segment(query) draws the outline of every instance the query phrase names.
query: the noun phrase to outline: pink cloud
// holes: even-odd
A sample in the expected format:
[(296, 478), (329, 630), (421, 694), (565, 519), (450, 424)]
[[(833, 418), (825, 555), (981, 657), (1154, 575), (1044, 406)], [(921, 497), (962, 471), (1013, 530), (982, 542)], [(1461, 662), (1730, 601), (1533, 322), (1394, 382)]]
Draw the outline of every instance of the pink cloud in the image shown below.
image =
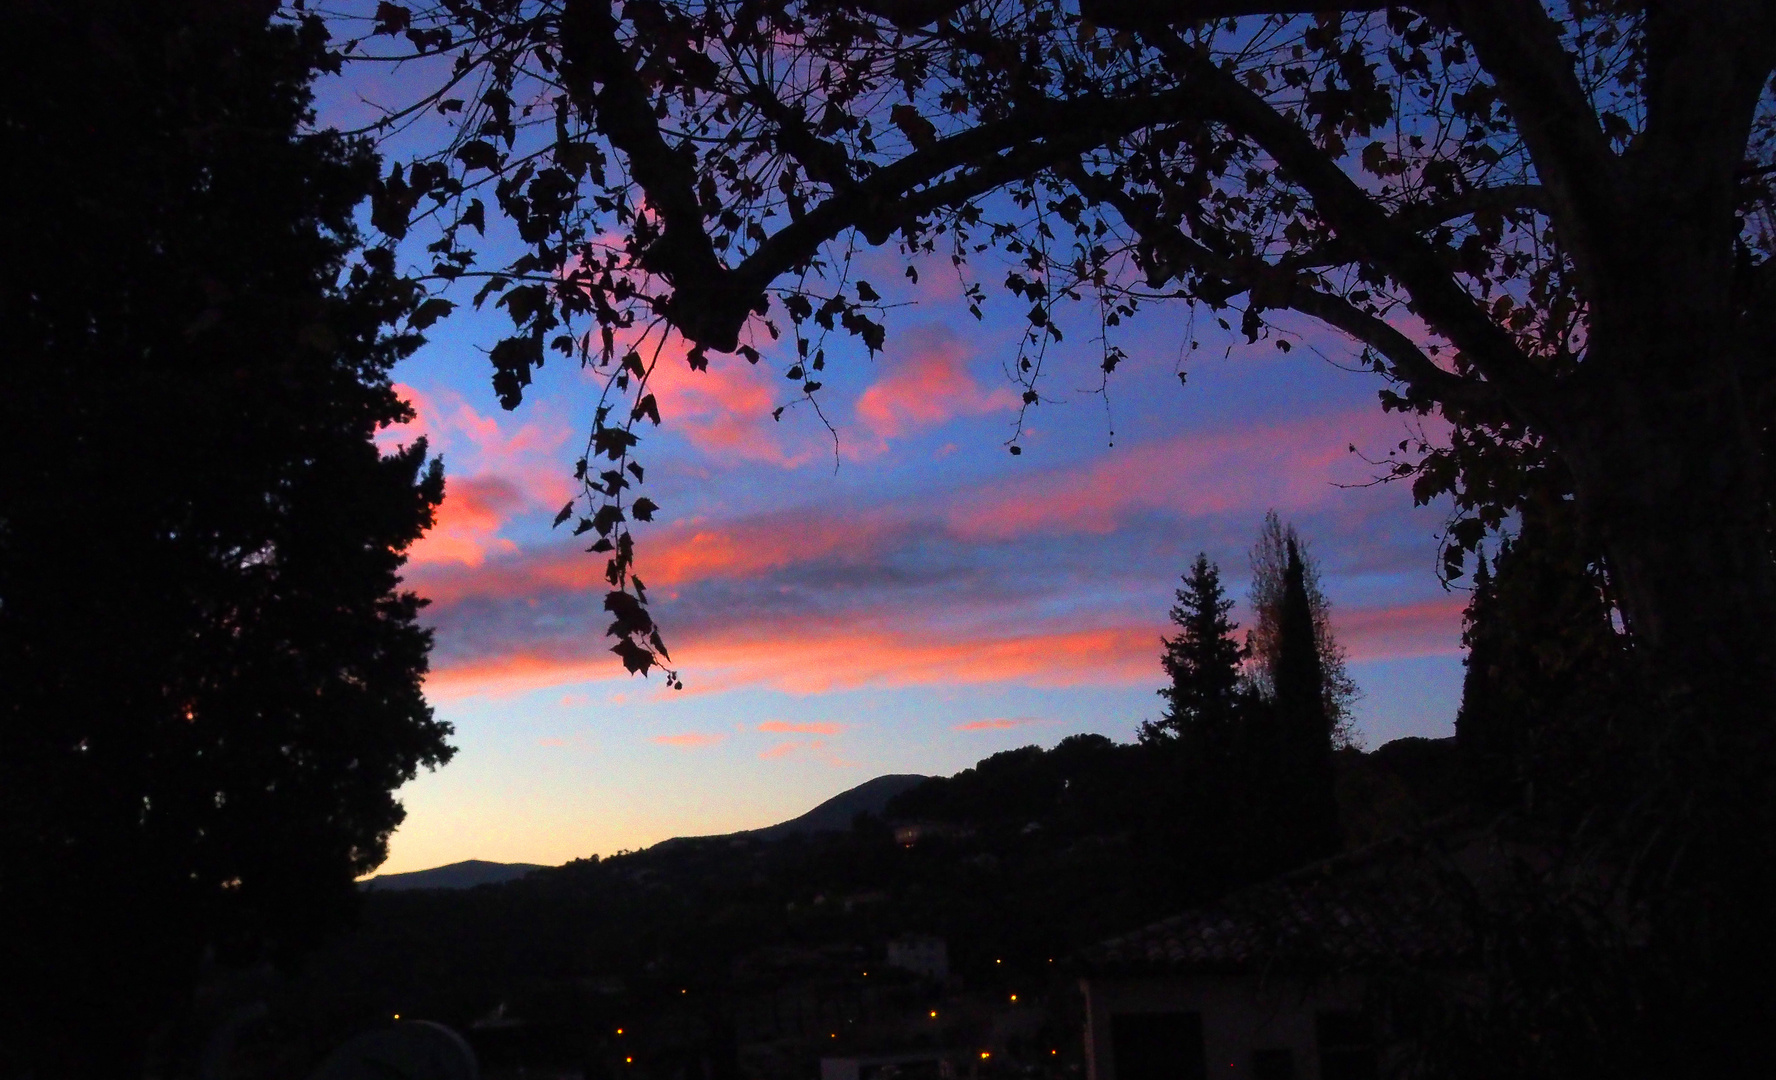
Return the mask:
[(795, 741), (787, 741), (775, 745), (759, 753), (758, 757), (762, 759), (775, 759), (788, 756), (808, 744)]
[[(1059, 622), (1007, 629), (885, 624), (883, 620), (806, 617), (753, 622), (712, 629), (684, 628), (673, 644), (688, 686), (684, 691), (655, 690), (656, 695), (713, 693), (744, 687), (766, 687), (796, 694), (815, 694), (854, 688), (1003, 683), (1046, 688), (1158, 684), (1157, 640), (1167, 627), (1155, 619), (1080, 629)], [(427, 693), (437, 700), (484, 694), (506, 694), (594, 680), (628, 680), (595, 632), (579, 638), (540, 646), (526, 646), (469, 661), (438, 664), (427, 680)], [(1422, 602), (1377, 608), (1334, 609), (1335, 629), (1353, 661), (1458, 654), (1463, 596), (1454, 595)], [(838, 735), (841, 724), (768, 721), (758, 726), (763, 733)], [(1002, 730), (1040, 720), (1019, 717), (971, 721), (956, 730)]]
[(405, 384), (396, 384), (395, 391), (415, 409), (415, 420), (386, 428), (378, 435), (380, 444), (409, 443), (423, 433), (430, 439), (433, 451), (446, 453), (450, 458), (468, 457), (477, 471), (523, 476), (530, 483), (520, 485), (528, 491), (548, 476), (554, 476), (556, 490), (565, 491), (568, 486), (565, 447), (574, 430), (562, 417), (542, 406), (530, 408), (522, 423), (512, 414), (483, 414), (452, 389), (430, 392)]
[(650, 741), (657, 744), (689, 749), (701, 748), (717, 744), (725, 739), (725, 734), (717, 733), (684, 733), (680, 734), (661, 735), (652, 737)]
[(1016, 718), (996, 718), (973, 721), (955, 725), (952, 730), (963, 731), (1002, 730), (1047, 723), (1042, 719), (1027, 717)]
[(889, 343), (888, 373), (862, 393), (855, 404), (857, 419), (871, 438), (855, 452), (860, 456), (882, 452), (891, 438), (936, 425), (955, 417), (1017, 408), (1018, 398), (1008, 385), (989, 390), (977, 384), (965, 366), (969, 351), (962, 341), (943, 328), (920, 327)]
[(984, 488), (954, 502), (947, 519), (957, 535), (974, 540), (1003, 540), (1034, 533), (1112, 533), (1135, 511), (1154, 511), (1184, 516), (1270, 508), (1297, 512), (1322, 506), (1336, 495), (1335, 483), (1365, 480), (1369, 469), (1348, 452), (1350, 444), (1373, 445), (1399, 437), (1400, 420), (1364, 408), (1280, 425), (1236, 427), (1191, 434), (1120, 448), (1085, 465), (1059, 468)]
[(1353, 660), (1362, 661), (1422, 656), (1460, 655), (1462, 618), (1468, 598), (1465, 594), (1449, 594), (1432, 600), (1395, 606), (1342, 610), (1335, 607), (1332, 612), (1335, 633)]
[[(1366, 480), (1370, 469), (1347, 451), (1351, 443), (1374, 448), (1399, 439), (1400, 425), (1371, 409), (1282, 425), (1229, 428), (1128, 446), (1087, 464), (1060, 467), (963, 489), (941, 500), (908, 500), (861, 509), (847, 505), (804, 507), (732, 520), (680, 522), (650, 533), (639, 549), (637, 568), (649, 585), (670, 591), (710, 580), (747, 580), (826, 558), (870, 566), (910, 531), (938, 529), (963, 542), (1002, 542), (1033, 534), (1111, 534), (1140, 512), (1179, 517), (1277, 509), (1286, 514), (1319, 509), (1338, 497), (1336, 483)], [(603, 561), (563, 544), (481, 563), (468, 562), (415, 577), (422, 593), (443, 604), (471, 597), (521, 599), (554, 592), (603, 590)]]
[[(905, 526), (896, 507), (883, 510), (847, 513), (839, 509), (802, 509), (719, 523), (693, 521), (671, 525), (648, 536), (639, 547), (637, 569), (651, 588), (673, 590), (706, 580), (752, 579), (791, 566), (837, 555), (865, 564)], [(576, 546), (559, 545), (469, 567), (429, 571), (414, 577), (420, 592), (439, 603), (454, 603), (470, 597), (518, 599), (556, 592), (602, 591), (605, 587), (603, 559), (586, 554)]]
[(781, 721), (766, 721), (759, 724), (757, 730), (769, 733), (791, 733), (825, 735), (829, 736), (841, 734), (844, 730), (844, 725), (830, 722), (796, 723)]
[[(647, 387), (656, 397), (667, 429), (687, 439), (699, 451), (724, 458), (758, 461), (790, 469), (810, 461), (823, 452), (804, 430), (774, 420), (771, 413), (792, 395), (785, 392), (792, 387), (769, 361), (752, 366), (738, 355), (710, 354), (708, 369), (694, 372), (687, 363), (684, 343), (674, 336), (662, 348)], [(647, 346), (643, 354), (652, 356), (652, 347)]]

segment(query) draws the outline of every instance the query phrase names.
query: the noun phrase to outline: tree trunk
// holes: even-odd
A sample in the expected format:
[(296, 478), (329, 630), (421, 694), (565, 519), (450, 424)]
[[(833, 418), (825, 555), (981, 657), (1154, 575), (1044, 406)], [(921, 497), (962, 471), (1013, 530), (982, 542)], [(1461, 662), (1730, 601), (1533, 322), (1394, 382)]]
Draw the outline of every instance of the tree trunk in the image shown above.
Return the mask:
[(1776, 566), (1770, 546), (1769, 507), (1759, 442), (1724, 334), (1684, 334), (1687, 320), (1642, 321), (1637, 353), (1580, 408), (1561, 441), (1585, 520), (1598, 532), (1623, 617), (1652, 677), (1673, 696), (1668, 703), (1701, 720), (1711, 715), (1726, 723), (1694, 737), (1727, 739), (1744, 750), (1761, 743), (1776, 692)]

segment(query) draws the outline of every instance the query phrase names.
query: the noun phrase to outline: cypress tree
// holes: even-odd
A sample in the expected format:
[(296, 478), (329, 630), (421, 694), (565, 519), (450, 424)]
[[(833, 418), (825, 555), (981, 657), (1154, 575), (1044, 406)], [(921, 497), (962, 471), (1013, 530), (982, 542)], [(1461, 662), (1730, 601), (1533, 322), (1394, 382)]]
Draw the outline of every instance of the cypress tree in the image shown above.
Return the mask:
[(1339, 838), (1332, 755), (1332, 721), (1325, 703), (1324, 680), (1304, 566), (1297, 543), (1292, 535), (1286, 539), (1286, 560), (1277, 631), (1276, 661), (1272, 671), (1274, 691), (1267, 751), (1272, 771), (1267, 816), (1271, 816), (1272, 840), (1279, 856), (1292, 863), (1330, 854), (1338, 848)]
[(1253, 579), (1250, 595), (1253, 623), (1245, 641), (1251, 664), (1248, 675), (1255, 690), (1268, 699), (1276, 694), (1276, 670), (1281, 661), (1279, 656), (1282, 613), (1286, 589), (1285, 578), (1290, 560), (1289, 549), (1292, 544), (1301, 567), (1301, 585), (1307, 599), (1317, 647), (1325, 709), (1333, 726), (1334, 745), (1356, 745), (1357, 737), (1351, 725), (1351, 706), (1359, 693), (1345, 666), (1345, 655), (1331, 628), (1330, 604), (1320, 584), (1316, 562), (1292, 525), (1285, 525), (1274, 510), (1267, 512), (1257, 541), (1250, 551)]

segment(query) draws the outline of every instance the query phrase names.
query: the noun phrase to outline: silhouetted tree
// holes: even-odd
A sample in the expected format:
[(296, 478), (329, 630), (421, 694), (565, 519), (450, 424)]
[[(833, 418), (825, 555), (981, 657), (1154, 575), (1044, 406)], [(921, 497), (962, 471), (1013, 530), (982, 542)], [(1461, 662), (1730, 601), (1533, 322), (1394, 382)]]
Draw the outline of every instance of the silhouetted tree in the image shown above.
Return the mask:
[(1175, 637), (1161, 639), (1164, 650), (1160, 661), (1171, 683), (1157, 692), (1168, 702), (1163, 718), (1156, 723), (1143, 723), (1142, 740), (1176, 737), (1188, 738), (1203, 748), (1227, 746), (1241, 689), (1241, 663), (1246, 653), (1232, 635), (1238, 626), (1227, 618), (1234, 602), (1226, 597), (1217, 567), (1200, 552), (1177, 593), (1169, 618), (1180, 631)]
[[(1285, 534), (1272, 512), (1265, 527), (1282, 545), (1277, 587), (1267, 598), (1265, 646), (1271, 651), (1263, 692), (1240, 672), (1240, 662), (1249, 650), (1237, 643), (1217, 568), (1199, 553), (1179, 592), (1170, 617), (1181, 633), (1164, 641), (1162, 662), (1172, 683), (1160, 691), (1170, 705), (1162, 721), (1142, 725), (1142, 741), (1156, 759), (1152, 793), (1146, 799), (1146, 828), (1156, 836), (1155, 844), (1176, 850), (1175, 893), (1250, 882), (1336, 851), (1340, 835), (1333, 789), (1331, 726), (1327, 712), (1321, 636), (1316, 627), (1306, 568), (1292, 532)], [(1261, 571), (1255, 593), (1269, 585)]]
[(1627, 713), (1634, 711), (1627, 696), (1626, 644), (1613, 625), (1603, 575), (1590, 559), (1570, 503), (1537, 499), (1525, 508), (1515, 537), (1502, 545), (1490, 572), (1484, 560), (1477, 569), (1473, 596), (1466, 613), (1463, 640), (1467, 650), (1462, 700), (1456, 722), (1458, 746), (1476, 796), (1489, 806), (1509, 803), (1539, 779), (1544, 800), (1563, 788), (1584, 787), (1595, 797), (1600, 774), (1610, 772)]
[(1282, 623), (1287, 596), (1291, 544), (1302, 566), (1302, 584), (1310, 613), (1321, 678), (1324, 709), (1333, 724), (1334, 742), (1339, 746), (1356, 744), (1351, 709), (1359, 690), (1346, 669), (1345, 654), (1331, 627), (1330, 604), (1321, 585), (1318, 567), (1293, 525), (1283, 523), (1273, 509), (1267, 513), (1250, 555), (1253, 578), (1249, 598), (1255, 620), (1246, 640), (1252, 682), (1261, 694), (1274, 698), (1277, 691), (1275, 673), (1281, 661)]
[(404, 549), (430, 524), (443, 481), (423, 442), (382, 453), (373, 438), (380, 427), (412, 417), (387, 376), (419, 339), (389, 330), (419, 299), (385, 249), (361, 253), (353, 216), (378, 173), (367, 145), (309, 128), (310, 79), (328, 60), (318, 23), (274, 24), (270, 7), (211, 0), (23, 0), (6, 8), (0, 81), (0, 151), (11, 165), (0, 298), (0, 823), (0, 904), (8, 928), (0, 955), (0, 1072), (52, 1077), (141, 1075), (144, 1042), (187, 998), (201, 959), (290, 958), (352, 915), (356, 878), (379, 864), (402, 811), (393, 789), (452, 752), (420, 691), (431, 635), (416, 622), (421, 601), (398, 588)]
[(1265, 793), (1261, 812), (1268, 821), (1269, 841), (1287, 866), (1336, 852), (1340, 836), (1334, 790), (1332, 721), (1326, 709), (1325, 680), (1303, 562), (1294, 537), (1285, 537), (1283, 588), (1277, 612), (1274, 662), (1270, 670), (1273, 689), (1262, 720), (1253, 731), (1260, 749), (1259, 778)]

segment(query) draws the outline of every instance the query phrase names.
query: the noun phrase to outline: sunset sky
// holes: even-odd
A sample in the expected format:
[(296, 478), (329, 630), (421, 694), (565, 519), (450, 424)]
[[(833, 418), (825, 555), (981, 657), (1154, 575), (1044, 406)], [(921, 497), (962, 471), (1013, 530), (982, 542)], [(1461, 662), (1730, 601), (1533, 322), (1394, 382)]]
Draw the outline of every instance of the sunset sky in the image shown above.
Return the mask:
[[(1356, 710), (1365, 741), (1450, 733), (1460, 687), (1460, 591), (1445, 590), (1434, 573), (1444, 507), (1414, 508), (1404, 485), (1370, 485), (1372, 464), (1410, 434), (1399, 417), (1379, 412), (1377, 377), (1347, 372), (1355, 351), (1334, 335), (1302, 322), (1286, 356), (1269, 341), (1252, 346), (1183, 308), (1150, 310), (1118, 339), (1130, 356), (1100, 397), (1092, 326), (1076, 311), (1017, 458), (1006, 452), (1018, 399), (1004, 369), (1014, 357), (1023, 308), (990, 287), (1006, 270), (982, 265), (992, 298), (982, 323), (967, 314), (947, 259), (924, 267), (914, 289), (891, 252), (865, 254), (863, 276), (894, 302), (886, 351), (872, 360), (851, 338), (833, 348), (822, 401), (838, 443), (805, 406), (770, 416), (795, 395), (779, 364), (716, 355), (704, 374), (669, 358), (656, 388), (665, 422), (641, 447), (658, 520), (638, 527), (639, 563), (686, 689), (623, 674), (603, 637), (602, 562), (548, 523), (570, 493), (571, 467), (585, 438), (598, 383), (570, 362), (551, 361), (515, 413), (498, 408), (485, 355), (506, 318), (464, 309), (431, 330), (429, 344), (396, 374), (419, 419), (383, 436), (390, 445), (424, 434), (444, 459), (449, 485), (437, 528), (415, 548), (406, 580), (425, 597), (437, 638), (427, 696), (457, 731), (455, 761), (401, 790), (409, 818), (394, 837), (386, 873), (474, 858), (545, 863), (778, 822), (876, 774), (954, 772), (995, 751), (1093, 730), (1123, 740), (1160, 711), (1159, 641), (1178, 576), (1199, 549), (1221, 564), (1232, 594), (1244, 601), (1248, 549), (1268, 508), (1299, 527), (1321, 564), (1337, 630), (1364, 696)], [(364, 114), (359, 98), (395, 93), (358, 74), (322, 87), (322, 121), (349, 125)]]

